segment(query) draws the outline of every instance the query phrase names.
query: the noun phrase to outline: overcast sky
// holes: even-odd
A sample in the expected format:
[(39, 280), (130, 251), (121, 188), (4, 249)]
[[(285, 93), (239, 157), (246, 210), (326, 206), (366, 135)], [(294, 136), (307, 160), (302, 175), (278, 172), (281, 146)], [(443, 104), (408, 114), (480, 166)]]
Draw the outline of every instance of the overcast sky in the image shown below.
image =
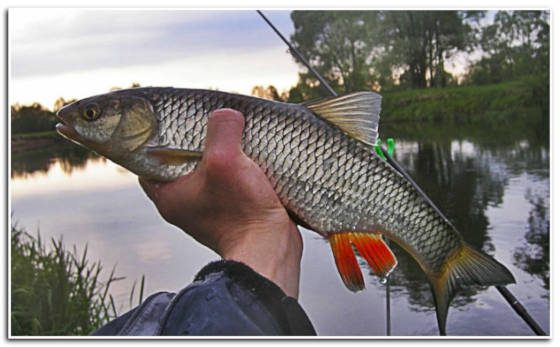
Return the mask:
[[(36, 9), (9, 9), (10, 85), (10, 104), (17, 103), (26, 104), (37, 101), (50, 108), (58, 97), (71, 98), (81, 98), (107, 92), (112, 87), (129, 87), (134, 81), (144, 86), (167, 86), (191, 88), (214, 88), (248, 94), (255, 85), (274, 85), (280, 90), (288, 89), (297, 82), (299, 68), (287, 51), (285, 44), (280, 40), (255, 11), (136, 10)], [(287, 11), (263, 11), (285, 36), (291, 35), (294, 29)]]

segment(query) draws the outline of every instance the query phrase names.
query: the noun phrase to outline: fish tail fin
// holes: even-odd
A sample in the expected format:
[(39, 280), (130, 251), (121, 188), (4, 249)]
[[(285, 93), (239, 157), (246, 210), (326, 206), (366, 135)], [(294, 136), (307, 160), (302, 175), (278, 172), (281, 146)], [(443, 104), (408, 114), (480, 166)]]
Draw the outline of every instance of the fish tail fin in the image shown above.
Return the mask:
[(367, 262), (375, 274), (384, 277), (388, 275), (395, 267), (397, 263), (395, 256), (383, 240), (380, 235), (366, 232), (355, 232), (342, 232), (330, 234), (328, 238), (330, 243), (339, 273), (344, 283), (348, 289), (354, 292), (364, 289), (364, 284), (363, 277), (354, 252), (353, 245), (360, 254)]
[(515, 283), (515, 279), (509, 270), (500, 263), (491, 257), (470, 247), (469, 245), (463, 243), (461, 247), (450, 257), (441, 272), (435, 275), (429, 276), (435, 303), (439, 330), (441, 335), (445, 335), (446, 331), (445, 327), (448, 313), (449, 305), (457, 290), (463, 286), (474, 285), (503, 285), (511, 283)]

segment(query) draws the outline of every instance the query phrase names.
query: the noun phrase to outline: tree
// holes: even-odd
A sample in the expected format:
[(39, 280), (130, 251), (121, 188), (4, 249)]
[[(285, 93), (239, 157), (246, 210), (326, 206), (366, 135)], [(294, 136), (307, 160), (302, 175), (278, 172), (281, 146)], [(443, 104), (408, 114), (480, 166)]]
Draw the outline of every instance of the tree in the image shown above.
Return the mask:
[[(308, 59), (310, 63), (329, 83), (336, 91), (342, 93), (361, 90), (371, 90), (374, 85), (372, 74), (375, 52), (372, 38), (376, 30), (377, 12), (359, 11), (295, 11), (290, 14), (296, 31), (290, 38), (295, 47)], [(300, 83), (313, 88), (319, 85), (306, 83), (311, 76), (308, 72), (300, 75)]]
[(77, 99), (74, 98), (69, 100), (66, 100), (62, 97), (60, 97), (55, 101), (53, 111), (55, 113), (61, 108), (76, 101)]
[(400, 84), (405, 87), (420, 88), (439, 86), (445, 87), (449, 80), (448, 74), (445, 70), (444, 63), (455, 54), (468, 49), (471, 41), (470, 37), (473, 32), (472, 24), (482, 16), (481, 11), (384, 11), (380, 15), (382, 23), (385, 51), (384, 59), (390, 61), (393, 69), (399, 69), (403, 71), (400, 77)]
[[(419, 88), (445, 86), (456, 81), (444, 68), (444, 62), (458, 52), (468, 49), (472, 40), (473, 30), (472, 23), (483, 15), (481, 11), (295, 11), (290, 14), (296, 29), (290, 40), (338, 93), (344, 93), (361, 90), (383, 90), (397, 87), (404, 88)], [(315, 78), (306, 71), (300, 75), (298, 85), (290, 91), (290, 101), (300, 101), (299, 98), (310, 99), (324, 94)]]
[[(141, 87), (140, 83), (138, 82), (133, 82), (129, 88), (137, 88)], [(123, 88), (116, 86), (112, 87), (111, 87), (109, 91), (111, 92), (116, 91), (124, 89)]]
[(252, 89), (251, 94), (252, 96), (256, 96), (262, 98), (278, 101), (283, 101), (287, 100), (288, 97), (286, 92), (283, 92), (281, 96), (277, 90), (274, 86), (270, 85), (266, 88), (263, 88), (265, 87), (258, 85), (260, 86), (254, 86)]
[(471, 64), (467, 82), (474, 84), (480, 84), (495, 83), (519, 78), (525, 76), (540, 74), (548, 75), (549, 71), (550, 30), (549, 25), (549, 11), (498, 11), (494, 17), (493, 23), (481, 29), (478, 38), (478, 45), (483, 54), (481, 59)]

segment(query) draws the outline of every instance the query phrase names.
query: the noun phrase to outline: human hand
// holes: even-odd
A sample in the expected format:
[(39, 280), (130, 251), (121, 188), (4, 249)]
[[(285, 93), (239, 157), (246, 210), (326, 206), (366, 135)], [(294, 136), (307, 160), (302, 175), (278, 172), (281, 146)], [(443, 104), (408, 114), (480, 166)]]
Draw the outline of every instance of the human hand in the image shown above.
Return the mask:
[(143, 178), (139, 179), (140, 184), (165, 220), (178, 227), (201, 243), (213, 250), (223, 258), (243, 262), (257, 272), (276, 283), (287, 295), (297, 298), (299, 285), (300, 264), (303, 246), (302, 240), (296, 225), (290, 218), (261, 168), (243, 153), (241, 146), (241, 138), (244, 126), (244, 117), (240, 112), (229, 109), (219, 109), (209, 115), (205, 149), (201, 162), (192, 173), (167, 183), (154, 182)]

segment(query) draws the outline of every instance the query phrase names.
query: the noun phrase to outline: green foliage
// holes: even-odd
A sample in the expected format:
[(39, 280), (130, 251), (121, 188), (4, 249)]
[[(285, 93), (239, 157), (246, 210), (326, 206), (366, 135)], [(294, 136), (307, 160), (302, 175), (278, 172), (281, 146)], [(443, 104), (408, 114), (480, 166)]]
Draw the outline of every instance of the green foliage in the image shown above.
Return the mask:
[(58, 121), (54, 113), (45, 108), (37, 102), (29, 106), (11, 105), (11, 135), (29, 132), (42, 132), (56, 129), (55, 126)]
[(56, 131), (52, 130), (47, 130), (49, 131), (33, 132), (28, 132), (15, 134), (12, 136), (12, 140), (17, 140), (36, 139), (50, 139), (54, 140), (59, 138), (59, 136)]
[[(444, 62), (455, 54), (471, 47), (474, 22), (482, 16), (482, 11), (294, 11), (291, 15), (294, 24), (295, 32), (291, 38), (292, 43), (298, 48), (311, 64), (329, 83), (339, 93), (363, 90), (383, 90), (454, 85), (457, 81), (444, 68)], [(288, 100), (292, 102), (312, 99), (322, 94), (321, 88), (309, 72), (301, 73), (298, 85), (290, 90)]]
[(471, 65), (465, 83), (478, 85), (496, 83), (504, 81), (518, 80), (523, 77), (538, 74), (549, 74), (550, 40), (549, 11), (497, 11), (493, 23), (481, 28), (479, 36), (479, 47), (483, 53), (483, 57)]
[(447, 86), (450, 80), (444, 68), (444, 62), (458, 52), (467, 50), (470, 46), (473, 22), (482, 16), (480, 11), (384, 11), (380, 13), (381, 19), (382, 35), (384, 42), (384, 53), (381, 58), (390, 62), (391, 70), (399, 69), (403, 72), (398, 76), (399, 88), (408, 88), (443, 87)]
[[(371, 89), (373, 80), (369, 79), (373, 64), (374, 48), (372, 37), (376, 31), (377, 17), (377, 12), (365, 11), (294, 11), (291, 15), (294, 25), (295, 31), (291, 38), (292, 42), (310, 62), (313, 67), (328, 81), (331, 86), (341, 92)], [(307, 74), (300, 78), (307, 86), (314, 87), (306, 82)]]
[[(462, 83), (468, 85), (483, 85), (518, 80), (531, 76), (549, 74), (550, 44), (549, 11), (497, 11), (491, 24), (481, 24), (481, 18), (491, 18), (494, 12), (486, 11), (294, 11), (291, 15), (295, 30), (291, 38), (292, 43), (307, 58), (309, 62), (326, 80), (338, 94), (361, 90), (391, 91), (435, 87), (458, 86), (458, 77), (445, 70), (445, 63), (459, 53), (476, 53), (482, 56), (472, 63), (468, 73)], [(287, 93), (287, 101), (294, 102), (315, 99), (327, 95), (316, 79), (308, 70), (300, 74), (298, 84)]]
[(114, 267), (105, 283), (100, 278), (102, 267), (100, 263), (90, 264), (87, 258), (87, 245), (80, 257), (75, 247), (71, 252), (63, 247), (62, 239), (51, 239), (50, 248), (44, 243), (39, 234), (35, 237), (12, 225), (11, 232), (11, 335), (87, 335), (117, 315), (113, 297), (107, 293), (112, 282), (122, 279), (114, 276)]
[(544, 125), (548, 125), (548, 102), (541, 97), (535, 97), (541, 89), (541, 84), (536, 76), (534, 81), (530, 83), (525, 80), (485, 86), (475, 86), (438, 89), (413, 90), (385, 93), (383, 101), (382, 122), (401, 121), (430, 121), (463, 123), (477, 121), (485, 121), (495, 123), (529, 117), (534, 118), (535, 113), (543, 117), (531, 120), (540, 122)]
[(271, 85), (269, 85), (266, 89), (262, 86), (255, 86), (252, 88), (251, 95), (254, 96), (271, 100), (279, 101), (283, 101), (287, 99), (288, 97), (286, 92), (282, 93), (282, 95), (280, 95), (275, 87)]

